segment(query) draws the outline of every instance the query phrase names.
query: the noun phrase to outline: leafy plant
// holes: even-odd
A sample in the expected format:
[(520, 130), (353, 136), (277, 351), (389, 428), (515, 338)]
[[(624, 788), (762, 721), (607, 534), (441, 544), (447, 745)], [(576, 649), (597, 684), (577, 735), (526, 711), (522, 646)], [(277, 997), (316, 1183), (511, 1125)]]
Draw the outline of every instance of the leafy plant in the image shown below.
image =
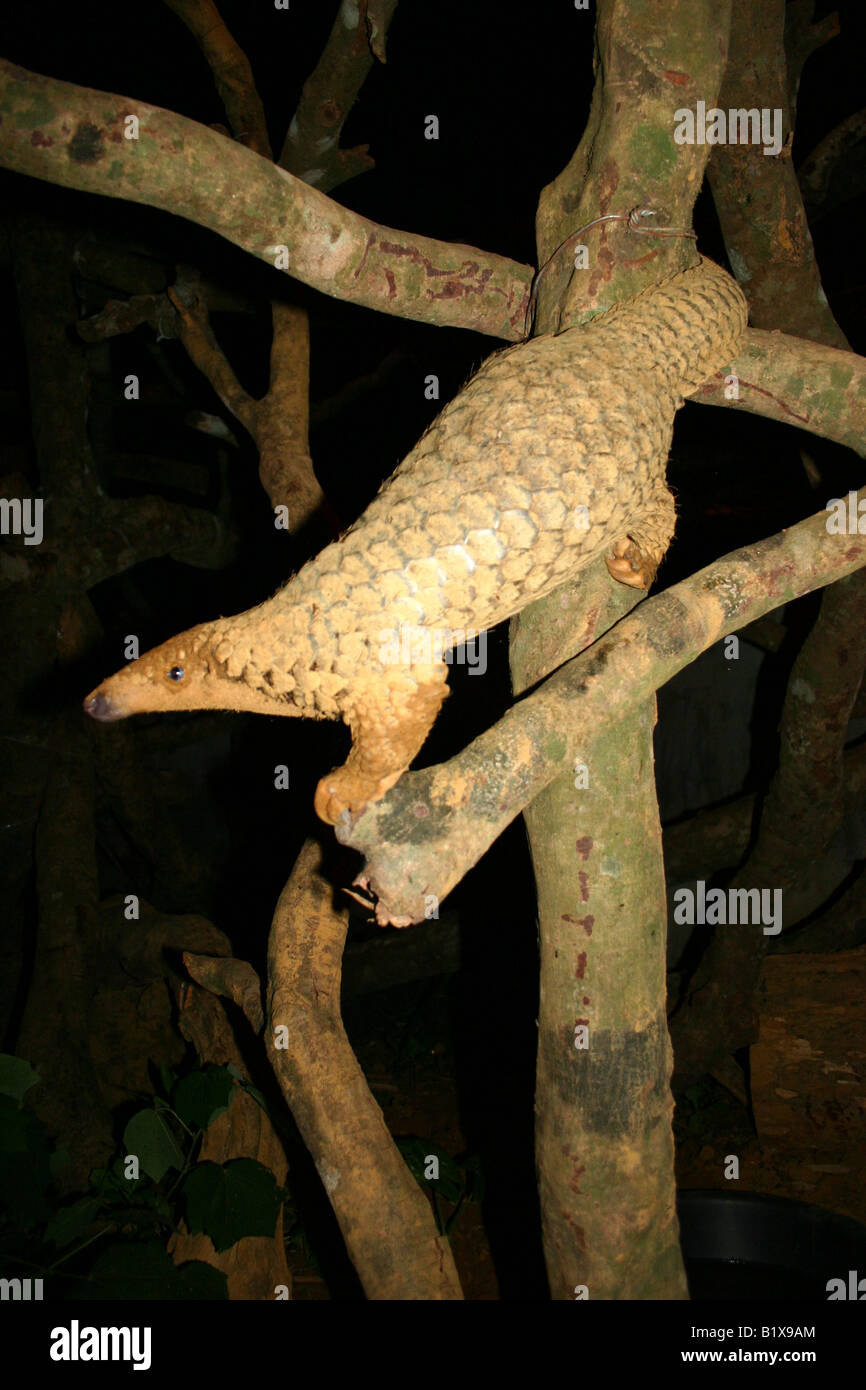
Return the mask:
[[(22, 1104), (26, 1092), (40, 1080), (37, 1073), (24, 1060), (0, 1054), (0, 1263), (11, 1274), (52, 1279), (54, 1297), (63, 1297), (63, 1287), (76, 1298), (205, 1299), (226, 1297), (225, 1275), (200, 1261), (176, 1267), (164, 1246), (183, 1216), (190, 1232), (208, 1234), (217, 1250), (226, 1250), (246, 1235), (273, 1235), (284, 1193), (268, 1169), (250, 1158), (222, 1164), (197, 1162), (203, 1135), (216, 1118), (228, 1110), (241, 1079), (233, 1067), (197, 1066), (182, 1076), (162, 1066), (158, 1071), (158, 1094), (126, 1122), (121, 1149), (109, 1167), (92, 1171), (87, 1194), (61, 1201), (53, 1187), (53, 1148), (44, 1124)], [(260, 1104), (265, 1104), (257, 1091), (246, 1085)]]

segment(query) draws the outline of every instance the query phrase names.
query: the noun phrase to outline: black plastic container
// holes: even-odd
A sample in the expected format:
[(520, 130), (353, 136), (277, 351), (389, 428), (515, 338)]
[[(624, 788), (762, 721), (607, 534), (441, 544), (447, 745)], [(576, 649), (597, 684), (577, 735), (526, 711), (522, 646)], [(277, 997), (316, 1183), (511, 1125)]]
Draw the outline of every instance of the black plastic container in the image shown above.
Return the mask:
[(843, 1280), (847, 1299), (858, 1280), (866, 1280), (866, 1227), (848, 1218), (806, 1204), (761, 1194), (708, 1191), (685, 1191), (678, 1194), (677, 1204), (681, 1231), (681, 1243), (692, 1300), (803, 1300), (828, 1302), (830, 1280)]

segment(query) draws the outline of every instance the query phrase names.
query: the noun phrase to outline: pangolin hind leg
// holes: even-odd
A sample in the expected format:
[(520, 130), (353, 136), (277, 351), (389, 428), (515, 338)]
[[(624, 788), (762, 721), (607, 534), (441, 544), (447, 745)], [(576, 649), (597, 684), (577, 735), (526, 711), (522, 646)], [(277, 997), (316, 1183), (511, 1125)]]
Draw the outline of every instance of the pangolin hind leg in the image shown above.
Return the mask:
[(616, 540), (605, 558), (610, 573), (618, 581), (634, 587), (649, 589), (654, 581), (657, 570), (674, 534), (676, 519), (674, 499), (663, 478), (659, 478), (653, 489), (648, 503), (639, 517), (623, 537)]
[(316, 813), (325, 823), (336, 824), (344, 809), (354, 816), (369, 802), (378, 800), (395, 784), (422, 747), (448, 691), (446, 664), (406, 668), (386, 684), (370, 684), (354, 695), (346, 717), (352, 733), (352, 748), (345, 764), (333, 770), (319, 782), (314, 801)]

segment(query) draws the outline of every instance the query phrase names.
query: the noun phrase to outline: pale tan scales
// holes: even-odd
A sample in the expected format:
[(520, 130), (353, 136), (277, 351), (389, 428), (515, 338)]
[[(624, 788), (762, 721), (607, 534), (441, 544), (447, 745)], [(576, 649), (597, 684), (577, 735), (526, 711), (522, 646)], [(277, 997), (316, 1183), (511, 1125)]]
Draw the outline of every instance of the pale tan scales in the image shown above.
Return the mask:
[(346, 719), (353, 731), (349, 762), (321, 781), (315, 807), (329, 822), (384, 794), (419, 752), (446, 692), (447, 667), (439, 661), (392, 663), (387, 642), (405, 623), (424, 632), (479, 631), (496, 625), (606, 551), (612, 575), (626, 582), (648, 587), (674, 531), (674, 506), (664, 478), (675, 414), (686, 394), (733, 359), (748, 317), (744, 296), (729, 275), (705, 260), (579, 328), (530, 340), (491, 356), (436, 420), (351, 529), (313, 559), (272, 598), (248, 612), (195, 627), (153, 650), (103, 683), (84, 702), (94, 718), (113, 719), (144, 711), (213, 708)]

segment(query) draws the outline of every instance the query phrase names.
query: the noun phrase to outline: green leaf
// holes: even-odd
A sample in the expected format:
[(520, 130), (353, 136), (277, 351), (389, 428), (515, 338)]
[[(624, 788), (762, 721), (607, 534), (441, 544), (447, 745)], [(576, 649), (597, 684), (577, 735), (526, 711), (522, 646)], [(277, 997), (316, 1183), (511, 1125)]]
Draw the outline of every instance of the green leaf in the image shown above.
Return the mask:
[(165, 1097), (170, 1096), (177, 1079), (177, 1073), (165, 1064), (161, 1062), (158, 1069), (161, 1083)]
[(81, 1239), (101, 1212), (102, 1204), (99, 1199), (92, 1197), (83, 1197), (70, 1205), (62, 1207), (54, 1212), (45, 1229), (45, 1238), (59, 1249), (63, 1249)]
[(182, 1169), (184, 1162), (184, 1155), (173, 1135), (163, 1114), (159, 1114), (154, 1110), (149, 1108), (139, 1112), (129, 1121), (124, 1132), (125, 1152), (138, 1158), (141, 1171), (157, 1182), (161, 1181), (170, 1168)]
[(273, 1236), (283, 1194), (270, 1170), (252, 1159), (238, 1159), (222, 1165), (206, 1162), (197, 1164), (183, 1183), (187, 1225), (192, 1233), (207, 1233), (217, 1251), (227, 1250), (244, 1236)]
[(39, 1073), (25, 1060), (9, 1054), (0, 1053), (0, 1095), (11, 1097), (20, 1103), (25, 1093), (40, 1080)]
[(46, 1195), (51, 1184), (50, 1153), (44, 1126), (30, 1111), (21, 1107), (17, 1101), (6, 1095), (0, 1095), (0, 1198), (9, 1218), (16, 1226), (27, 1227), (46, 1220), (50, 1210)]
[(124, 1174), (124, 1161), (121, 1156), (113, 1161), (111, 1169), (92, 1169), (89, 1178), (89, 1185), (93, 1193), (102, 1200), (108, 1202), (119, 1201), (123, 1204), (128, 1204), (133, 1197), (139, 1199), (142, 1195), (140, 1189), (150, 1186), (150, 1181), (146, 1176), (135, 1179), (126, 1178)]
[(205, 1131), (216, 1117), (228, 1109), (234, 1094), (235, 1083), (227, 1067), (209, 1066), (193, 1072), (178, 1083), (173, 1095), (173, 1108), (180, 1119), (192, 1128)]
[(210, 1300), (227, 1298), (226, 1279), (223, 1273), (201, 1262), (193, 1262), (177, 1267), (159, 1242), (117, 1242), (105, 1249), (96, 1262), (84, 1287), (77, 1295), (87, 1299), (134, 1300)]

